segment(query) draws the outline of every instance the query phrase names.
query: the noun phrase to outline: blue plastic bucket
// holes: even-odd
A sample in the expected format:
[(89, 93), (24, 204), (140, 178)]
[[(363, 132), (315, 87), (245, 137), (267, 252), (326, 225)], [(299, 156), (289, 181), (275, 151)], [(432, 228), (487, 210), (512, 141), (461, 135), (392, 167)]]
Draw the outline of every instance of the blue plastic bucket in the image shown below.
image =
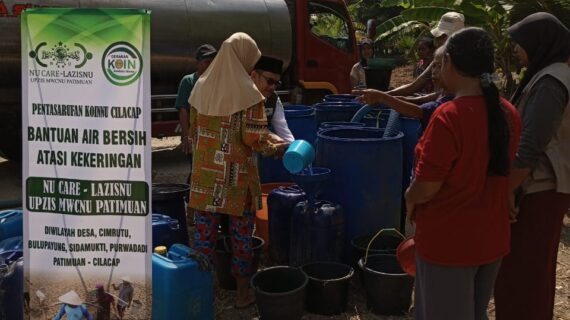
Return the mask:
[(285, 153), (283, 157), (283, 164), (286, 169), (291, 173), (299, 173), (305, 168), (312, 164), (315, 158), (315, 151), (312, 145), (308, 142), (304, 140), (294, 140), (289, 147)]

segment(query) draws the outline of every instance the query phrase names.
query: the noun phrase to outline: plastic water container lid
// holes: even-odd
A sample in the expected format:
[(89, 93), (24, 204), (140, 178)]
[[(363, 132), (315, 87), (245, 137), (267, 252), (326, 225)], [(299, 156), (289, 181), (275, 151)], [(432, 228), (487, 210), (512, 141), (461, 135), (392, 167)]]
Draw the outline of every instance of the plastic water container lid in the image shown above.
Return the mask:
[(162, 255), (166, 255), (167, 253), (167, 247), (165, 246), (157, 246), (156, 248), (155, 246), (154, 253), (156, 253)]

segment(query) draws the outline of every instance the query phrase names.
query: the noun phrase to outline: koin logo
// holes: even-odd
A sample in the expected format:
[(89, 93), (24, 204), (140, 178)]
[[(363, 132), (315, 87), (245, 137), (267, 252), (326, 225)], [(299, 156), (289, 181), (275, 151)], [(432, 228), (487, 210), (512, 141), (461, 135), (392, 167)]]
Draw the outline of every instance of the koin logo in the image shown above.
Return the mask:
[(119, 86), (125, 86), (131, 84), (139, 78), (142, 72), (143, 62), (140, 52), (132, 45), (126, 42), (117, 42), (110, 45), (104, 52), (102, 60), (102, 68), (107, 79), (112, 83)]

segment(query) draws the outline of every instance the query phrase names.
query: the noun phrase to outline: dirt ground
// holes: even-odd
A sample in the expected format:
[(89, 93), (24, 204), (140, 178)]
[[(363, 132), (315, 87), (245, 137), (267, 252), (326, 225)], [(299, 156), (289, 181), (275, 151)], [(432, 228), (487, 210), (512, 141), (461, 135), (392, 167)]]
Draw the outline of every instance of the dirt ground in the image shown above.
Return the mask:
[[(153, 183), (184, 183), (188, 173), (188, 165), (187, 160), (177, 147), (179, 138), (153, 139), (152, 144), (153, 150), (152, 161)], [(565, 217), (559, 249), (557, 272), (555, 315), (555, 320), (570, 320), (570, 219)], [(349, 301), (346, 312), (338, 316), (329, 317), (305, 314), (303, 320), (319, 320), (324, 319), (341, 320), (397, 320), (414, 319), (410, 316), (388, 317), (375, 315), (367, 310), (363, 289), (355, 276), (351, 284)], [(21, 169), (14, 163), (5, 159), (0, 156), (0, 204), (11, 202), (21, 198)], [(236, 310), (233, 306), (234, 292), (216, 288), (215, 312), (217, 320), (242, 320), (258, 319), (259, 316), (255, 305), (244, 310)], [(392, 75), (392, 86), (397, 86), (407, 82), (411, 73), (411, 67), (397, 68)], [(492, 320), (494, 318), (494, 307), (491, 302), (489, 309)], [(261, 268), (269, 265), (268, 261), (262, 257)]]

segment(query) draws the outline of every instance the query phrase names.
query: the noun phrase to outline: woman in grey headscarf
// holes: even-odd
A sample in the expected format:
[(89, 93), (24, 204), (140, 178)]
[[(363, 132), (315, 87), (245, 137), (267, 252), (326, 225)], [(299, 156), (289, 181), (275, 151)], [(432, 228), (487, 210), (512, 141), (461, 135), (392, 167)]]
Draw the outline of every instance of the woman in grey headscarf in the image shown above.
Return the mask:
[(570, 55), (570, 31), (553, 15), (546, 13), (535, 13), (510, 27), (508, 31), (515, 44), (515, 54), (527, 70), (512, 100), (523, 120), (523, 129), (519, 147), (510, 177), (511, 197), (511, 253), (504, 258), (495, 288), (496, 316), (498, 320), (509, 319), (543, 320), (553, 318), (556, 263), (563, 218), (570, 205), (570, 69), (568, 62)]

